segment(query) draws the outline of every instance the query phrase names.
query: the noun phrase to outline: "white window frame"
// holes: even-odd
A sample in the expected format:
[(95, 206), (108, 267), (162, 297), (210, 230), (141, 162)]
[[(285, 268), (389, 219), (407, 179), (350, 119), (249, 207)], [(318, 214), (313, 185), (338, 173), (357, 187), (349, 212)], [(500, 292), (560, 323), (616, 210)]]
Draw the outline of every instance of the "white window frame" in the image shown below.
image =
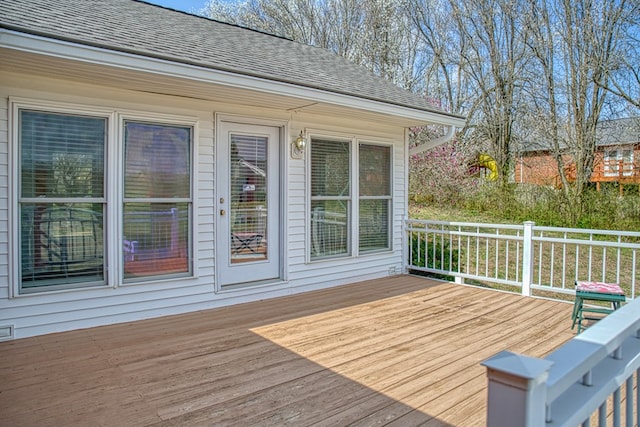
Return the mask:
[[(633, 175), (634, 152), (633, 148), (624, 148), (618, 147), (618, 148), (606, 150), (604, 154), (604, 176), (611, 177), (623, 176), (625, 177)], [(631, 166), (628, 170), (623, 169), (621, 172), (617, 170), (619, 162), (627, 163), (625, 157), (625, 153), (629, 153), (628, 162)], [(616, 163), (616, 170), (612, 170), (611, 165), (612, 161)]]
[[(120, 111), (117, 115), (118, 138), (117, 145), (117, 155), (118, 181), (117, 185), (118, 191), (114, 198), (117, 202), (113, 203), (118, 226), (117, 248), (118, 252), (116, 258), (118, 262), (117, 270), (118, 274), (118, 286), (126, 286), (152, 282), (173, 280), (177, 278), (181, 279), (195, 277), (197, 269), (196, 261), (194, 257), (196, 240), (195, 227), (195, 220), (196, 204), (195, 189), (197, 139), (198, 129), (196, 120), (192, 118), (181, 118), (173, 115)], [(190, 263), (188, 273), (171, 274), (124, 279), (123, 248), (124, 230), (123, 232), (124, 211), (123, 206), (125, 202), (124, 195), (124, 168), (125, 136), (124, 128), (125, 122), (132, 122), (173, 126), (191, 127), (190, 167), (190, 199), (175, 199), (176, 202), (185, 202), (189, 204), (189, 222), (187, 256)]]
[[(9, 204), (8, 221), (11, 229), (8, 234), (9, 242), (8, 273), (11, 283), (9, 290), (9, 298), (36, 296), (64, 292), (111, 288), (137, 284), (189, 278), (195, 278), (197, 273), (195, 221), (197, 210), (195, 180), (197, 175), (198, 119), (193, 117), (110, 108), (97, 105), (73, 104), (48, 100), (14, 97), (9, 97), (9, 165), (9, 176), (13, 176), (9, 190)], [(105, 157), (104, 192), (102, 197), (104, 221), (105, 284), (88, 283), (69, 286), (56, 286), (52, 289), (37, 289), (23, 290), (20, 280), (21, 262), (20, 222), (21, 184), (19, 114), (19, 110), (27, 110), (102, 118), (107, 120), (107, 135), (105, 141)], [(190, 127), (192, 128), (190, 158), (190, 196), (188, 257), (190, 261), (189, 272), (177, 275), (153, 276), (125, 283), (123, 279), (123, 239), (122, 235), (124, 180), (123, 176), (124, 164), (124, 130), (123, 125), (125, 120)]]
[[(393, 239), (392, 233), (393, 229), (393, 186), (394, 182), (393, 167), (393, 158), (394, 148), (393, 144), (371, 141), (364, 139), (359, 139), (357, 142), (357, 176), (355, 177), (358, 188), (358, 196), (357, 200), (358, 210), (358, 217), (359, 219), (360, 207), (360, 202), (363, 200), (387, 200), (388, 205), (387, 240), (387, 247), (385, 248), (374, 249), (365, 251), (360, 251), (360, 238), (359, 227), (356, 231), (357, 237), (357, 252), (363, 254), (371, 254), (391, 251)], [(359, 167), (360, 151), (361, 145), (385, 147), (389, 149), (390, 158), (389, 159), (389, 196), (361, 196), (359, 190), (360, 184), (359, 180), (360, 172)], [(359, 220), (354, 222), (360, 226)]]
[[(347, 258), (355, 258), (392, 252), (394, 239), (393, 232), (394, 205), (395, 197), (394, 191), (395, 173), (394, 163), (395, 145), (392, 141), (363, 135), (351, 135), (337, 132), (308, 130), (305, 136), (309, 144), (306, 160), (306, 220), (305, 218), (307, 239), (306, 258), (306, 263), (315, 263)], [(347, 225), (348, 229), (348, 254), (331, 255), (312, 258), (311, 237), (312, 222), (311, 217), (311, 209), (312, 201), (319, 200), (311, 196), (311, 148), (314, 139), (345, 141), (350, 143), (350, 163), (349, 180), (351, 188), (350, 199), (351, 210)], [(360, 144), (385, 146), (390, 148), (390, 162), (389, 166), (390, 180), (389, 212), (388, 225), (388, 248), (361, 252), (359, 246), (360, 191), (359, 186), (359, 152)]]

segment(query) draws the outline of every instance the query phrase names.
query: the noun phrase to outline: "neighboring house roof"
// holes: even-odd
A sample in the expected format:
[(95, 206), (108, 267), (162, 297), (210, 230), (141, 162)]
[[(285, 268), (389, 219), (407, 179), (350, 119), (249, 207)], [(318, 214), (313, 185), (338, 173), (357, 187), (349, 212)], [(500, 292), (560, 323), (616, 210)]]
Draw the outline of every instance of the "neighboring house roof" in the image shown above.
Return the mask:
[(603, 121), (598, 124), (597, 135), (597, 146), (619, 146), (640, 143), (640, 117), (633, 117), (631, 118), (627, 118)]
[[(597, 126), (596, 133), (596, 146), (600, 148), (635, 145), (640, 144), (640, 117), (632, 117), (628, 118), (614, 119), (600, 121)], [(541, 139), (537, 140), (528, 140), (522, 144), (521, 153), (547, 152), (551, 151), (550, 145)]]
[(302, 44), (291, 40), (134, 0), (2, 0), (0, 7), (0, 27), (8, 31), (22, 33), (117, 52), (152, 58), (298, 86), (431, 113), (459, 122), (462, 117), (444, 112), (433, 106), (423, 97), (402, 89), (370, 72), (327, 50)]

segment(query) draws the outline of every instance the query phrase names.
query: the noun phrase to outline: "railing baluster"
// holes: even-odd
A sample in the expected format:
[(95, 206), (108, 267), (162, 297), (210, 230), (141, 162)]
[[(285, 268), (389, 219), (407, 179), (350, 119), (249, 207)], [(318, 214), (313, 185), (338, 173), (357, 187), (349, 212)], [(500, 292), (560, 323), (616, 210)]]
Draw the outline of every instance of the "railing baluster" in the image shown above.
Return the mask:
[(471, 237), (469, 236), (467, 236), (467, 249), (466, 258), (465, 273), (469, 273), (470, 271), (470, 258), (471, 250), (470, 241)]
[(485, 238), (485, 262), (484, 260), (485, 268), (485, 277), (489, 277), (489, 260), (490, 244), (490, 240), (489, 238)]
[(555, 243), (551, 243), (550, 265), (549, 282), (550, 286), (553, 286), (554, 280), (553, 281), (554, 274), (555, 254)]
[[(631, 285), (631, 298), (634, 299), (636, 294), (635, 292), (636, 276), (637, 278), (636, 271), (637, 259), (636, 254), (637, 256), (637, 251), (634, 249), (632, 253), (632, 264)], [(640, 412), (640, 407), (639, 410)]]
[(579, 258), (580, 246), (576, 244), (575, 247), (575, 274), (574, 281), (580, 280), (578, 279), (580, 278), (579, 271)]
[(600, 406), (598, 410), (598, 426), (601, 427), (606, 427), (607, 409), (607, 401), (605, 400)]
[(620, 388), (617, 388), (613, 394), (613, 427), (620, 427), (621, 423), (621, 404), (620, 399), (621, 401), (621, 395)]
[(606, 276), (607, 270), (607, 263), (606, 265), (607, 254), (606, 247), (603, 247), (602, 250), (602, 277), (601, 281), (603, 282), (607, 282)]
[(509, 280), (509, 254), (510, 256), (509, 249), (509, 245), (510, 241), (508, 239), (505, 244), (505, 280)]
[[(543, 251), (543, 245), (542, 239), (539, 243), (539, 247), (538, 266), (538, 282), (537, 280), (538, 285), (542, 285), (542, 263), (543, 255), (542, 257)], [(543, 236), (542, 230), (540, 233), (540, 238), (544, 237)]]
[[(520, 246), (521, 248), (520, 240), (518, 240), (516, 244), (516, 279), (515, 277), (516, 282), (520, 282), (520, 270), (521, 272), (520, 263)], [(520, 231), (518, 231), (516, 236), (520, 237)]]
[(625, 398), (626, 402), (625, 413), (625, 426), (633, 426), (634, 399), (633, 398), (633, 376), (630, 376), (626, 381), (626, 389)]
[(636, 413), (636, 425), (640, 426), (640, 369), (635, 371), (637, 372), (635, 374), (636, 378), (636, 388), (635, 393), (636, 397), (635, 401)]
[[(567, 255), (566, 250), (567, 244), (563, 242), (562, 268), (562, 283), (561, 285), (562, 289), (566, 289), (566, 267)], [(563, 236), (566, 241), (567, 235), (566, 231)]]
[[(620, 278), (621, 266), (621, 258), (622, 254), (620, 245), (617, 249), (616, 266), (616, 283), (620, 284), (621, 282)], [(622, 236), (619, 235), (617, 240), (619, 246), (622, 242)]]
[[(589, 244), (588, 257), (588, 279), (586, 280), (591, 281), (592, 279), (592, 270), (593, 252), (593, 248), (592, 244)], [(590, 233), (589, 241), (592, 242), (593, 240), (593, 235), (594, 234)]]
[[(495, 276), (493, 277), (498, 278), (499, 276), (499, 246), (500, 240), (496, 237), (495, 244)], [(496, 235), (499, 235), (499, 229), (496, 230)]]
[(479, 267), (480, 245), (480, 239), (478, 236), (480, 232), (478, 227), (476, 227), (476, 235), (475, 239), (476, 243), (476, 257), (475, 274), (478, 275), (479, 271)]

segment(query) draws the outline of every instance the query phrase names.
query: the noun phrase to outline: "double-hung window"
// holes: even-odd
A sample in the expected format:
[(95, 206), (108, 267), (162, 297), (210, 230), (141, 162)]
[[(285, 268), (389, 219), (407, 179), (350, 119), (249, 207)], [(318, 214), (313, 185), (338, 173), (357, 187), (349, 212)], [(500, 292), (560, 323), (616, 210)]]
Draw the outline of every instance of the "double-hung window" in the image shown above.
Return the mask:
[(362, 143), (359, 146), (359, 253), (390, 249), (391, 188), (391, 146), (374, 145)]
[(150, 276), (183, 274), (190, 272), (189, 239), (189, 222), (191, 206), (190, 172), (191, 168), (191, 128), (187, 127), (125, 120), (124, 125), (124, 182), (123, 223), (124, 279), (138, 279)]
[(311, 192), (310, 211), (310, 260), (355, 255), (391, 249), (391, 205), (392, 201), (391, 182), (391, 146), (358, 142), (354, 139), (348, 139), (313, 137), (310, 146), (310, 186)]
[(21, 109), (18, 114), (19, 164), (20, 172), (18, 210), (20, 237), (20, 289), (22, 293), (63, 288), (105, 284), (106, 255), (105, 234), (105, 159), (108, 124), (108, 118), (94, 116)]
[(314, 138), (311, 143), (311, 259), (349, 255), (351, 251), (350, 239), (351, 205), (351, 141)]
[[(162, 277), (191, 275), (191, 218), (192, 214), (191, 165), (193, 131), (191, 126), (120, 119), (120, 140), (110, 134), (118, 113), (91, 114), (71, 109), (43, 109), (16, 104), (14, 111), (16, 118), (18, 188), (17, 203), (17, 277), (19, 294), (74, 288), (122, 284)], [(123, 164), (118, 168), (116, 159), (122, 159)], [(108, 153), (124, 152), (110, 157)]]

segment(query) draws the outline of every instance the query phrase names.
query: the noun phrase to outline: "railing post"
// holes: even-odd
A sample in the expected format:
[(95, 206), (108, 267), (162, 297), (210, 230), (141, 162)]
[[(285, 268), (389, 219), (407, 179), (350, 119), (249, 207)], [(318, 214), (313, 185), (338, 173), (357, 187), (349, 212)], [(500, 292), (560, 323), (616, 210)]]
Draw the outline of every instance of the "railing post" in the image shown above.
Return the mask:
[(487, 427), (510, 427), (514, 426), (531, 427), (539, 427), (545, 425), (547, 415), (546, 406), (547, 389), (546, 384), (550, 368), (554, 362), (516, 354), (508, 351), (503, 351), (481, 363), (487, 368), (488, 389), (487, 412)]
[(524, 221), (523, 242), (523, 252), (522, 275), (522, 296), (531, 296), (531, 288), (533, 272), (533, 227), (536, 223), (532, 221)]

